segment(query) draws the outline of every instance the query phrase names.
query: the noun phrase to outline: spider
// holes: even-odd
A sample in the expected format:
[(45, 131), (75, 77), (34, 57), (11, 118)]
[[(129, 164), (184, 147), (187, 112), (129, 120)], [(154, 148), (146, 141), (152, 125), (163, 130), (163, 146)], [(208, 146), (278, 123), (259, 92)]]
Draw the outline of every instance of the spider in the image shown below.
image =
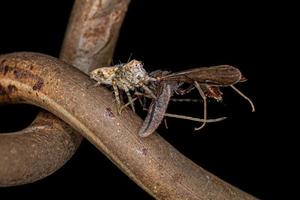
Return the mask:
[(120, 115), (122, 110), (119, 89), (123, 90), (126, 94), (133, 111), (135, 112), (134, 103), (130, 91), (134, 91), (139, 88), (143, 88), (152, 98), (156, 99), (156, 97), (149, 87), (146, 85), (149, 85), (151, 81), (156, 81), (156, 79), (149, 76), (145, 69), (143, 67), (143, 62), (136, 60), (132, 60), (125, 64), (120, 64), (109, 67), (98, 68), (90, 72), (90, 76), (93, 80), (97, 81), (96, 85), (102, 85), (100, 84), (111, 85), (113, 88), (115, 97), (117, 104), (118, 112)]

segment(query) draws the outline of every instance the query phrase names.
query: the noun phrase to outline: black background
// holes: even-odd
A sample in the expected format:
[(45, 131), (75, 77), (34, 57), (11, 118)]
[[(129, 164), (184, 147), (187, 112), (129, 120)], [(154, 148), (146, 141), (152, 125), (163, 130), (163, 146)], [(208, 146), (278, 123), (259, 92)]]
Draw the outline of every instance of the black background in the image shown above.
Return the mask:
[[(194, 67), (228, 64), (238, 67), (248, 79), (247, 83), (242, 83), (236, 86), (255, 102), (257, 112), (253, 113), (245, 100), (228, 88), (224, 88), (224, 101), (220, 103), (209, 102), (209, 117), (227, 116), (229, 118), (222, 122), (207, 125), (200, 133), (194, 133), (193, 128), (198, 124), (175, 119), (168, 119), (169, 130), (160, 126), (159, 133), (180, 151), (195, 162), (224, 180), (262, 199), (286, 199), (293, 194), (293, 184), (290, 180), (295, 179), (296, 170), (292, 169), (292, 161), (298, 159), (295, 155), (296, 147), (289, 143), (298, 132), (292, 126), (298, 117), (292, 117), (296, 110), (296, 90), (291, 89), (297, 80), (292, 78), (292, 70), (295, 66), (289, 65), (287, 60), (294, 56), (283, 57), (289, 49), (287, 45), (295, 42), (289, 38), (293, 35), (286, 26), (292, 21), (292, 13), (284, 14), (287, 10), (283, 5), (250, 3), (229, 4), (213, 2), (209, 4), (196, 1), (159, 1), (133, 0), (123, 25), (113, 62), (126, 62), (129, 56), (144, 61), (147, 70), (164, 69), (177, 71)], [(52, 175), (33, 184), (8, 188), (0, 188), (0, 199), (12, 199), (20, 195), (24, 198), (38, 197), (42, 194), (51, 197), (84, 195), (88, 198), (114, 199), (120, 196), (124, 198), (153, 199), (129, 179), (90, 143), (85, 140), (76, 153), (68, 163)], [(73, 0), (63, 1), (10, 1), (0, 3), (0, 54), (19, 51), (35, 51), (58, 57)], [(25, 127), (33, 119), (38, 109), (32, 106), (0, 106), (0, 132), (12, 131)], [(201, 105), (190, 103), (173, 103), (169, 111), (197, 116), (201, 115)]]

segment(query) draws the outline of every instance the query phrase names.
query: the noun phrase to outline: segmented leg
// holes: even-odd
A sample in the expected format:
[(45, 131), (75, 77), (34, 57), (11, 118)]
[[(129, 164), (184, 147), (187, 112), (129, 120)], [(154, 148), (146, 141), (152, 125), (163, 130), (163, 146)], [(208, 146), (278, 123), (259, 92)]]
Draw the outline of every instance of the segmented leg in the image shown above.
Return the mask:
[[(132, 102), (136, 102), (134, 101), (139, 100), (139, 102), (143, 109), (145, 108), (145, 101), (144, 103), (142, 99), (141, 101), (141, 97), (144, 97), (151, 98), (151, 96), (145, 96), (145, 94), (138, 92), (136, 92), (133, 94), (138, 96), (136, 98), (135, 96), (132, 100)], [(129, 102), (128, 102), (122, 106), (121, 109), (122, 110), (129, 106), (130, 105), (132, 104)]]
[(204, 100), (198, 99), (184, 98), (174, 98), (170, 99), (171, 101), (176, 102), (189, 102), (196, 103), (201, 102)]
[(119, 92), (116, 82), (114, 80), (112, 81), (112, 85), (114, 92), (115, 98), (116, 100), (118, 113), (121, 114), (121, 104)]
[(101, 83), (100, 82), (96, 82), (95, 84), (92, 83), (87, 85), (86, 88), (88, 89), (92, 87), (97, 87), (101, 85)]
[(203, 100), (203, 118), (204, 120), (201, 126), (197, 128), (195, 128), (195, 130), (199, 130), (203, 128), (205, 125), (207, 121), (207, 104), (206, 97), (203, 91), (197, 81), (194, 81), (195, 86), (197, 89), (199, 93)]
[(102, 83), (98, 82), (94, 84), (93, 87), (97, 87), (101, 85), (101, 84)]
[(234, 89), (237, 93), (247, 100), (250, 104), (252, 109), (252, 112), (255, 112), (255, 107), (253, 103), (250, 98), (249, 98), (245, 95), (239, 90), (235, 87), (232, 85), (229, 86)]
[[(222, 117), (213, 119), (203, 119), (191, 117), (190, 116), (180, 115), (168, 113), (165, 113), (164, 116), (173, 118), (189, 120), (189, 121), (193, 121), (205, 123), (209, 123), (218, 122), (226, 119), (226, 117)], [(127, 103), (121, 107), (121, 111), (122, 110), (131, 104), (129, 102)], [(146, 95), (145, 94), (137, 92), (135, 92), (135, 95), (142, 96)], [(133, 102), (140, 98), (138, 97), (136, 97), (132, 99)], [(143, 106), (143, 110), (148, 111), (148, 109), (144, 107)], [(146, 97), (151, 98), (150, 96), (146, 96)], [(166, 122), (165, 123), (166, 125)]]
[[(168, 125), (167, 120), (168, 119), (164, 118), (164, 124), (166, 129), (168, 129)], [(164, 116), (165, 116), (165, 115), (164, 114)]]
[(209, 123), (218, 122), (226, 119), (226, 117), (222, 117), (213, 119), (203, 119), (191, 117), (190, 116), (180, 115), (168, 113), (165, 113), (164, 116), (174, 118), (187, 120), (192, 121)]
[[(145, 109), (146, 103), (146, 96), (145, 98), (144, 96), (140, 98), (136, 97), (138, 99), (139, 103), (143, 109), (144, 107)], [(142, 98), (143, 98), (143, 99), (142, 100)]]
[[(205, 123), (203, 122), (210, 123), (219, 122), (224, 120), (228, 118), (226, 117), (221, 117), (213, 119), (202, 119), (188, 116), (184, 115), (180, 115), (169, 113), (164, 113), (164, 116), (172, 118), (182, 119), (191, 121), (200, 122)], [(143, 110), (147, 111), (149, 110), (145, 108)]]
[(123, 87), (126, 94), (128, 98), (128, 100), (130, 104), (133, 111), (134, 112), (135, 112), (134, 103), (134, 102), (129, 91), (128, 87), (126, 85), (122, 85), (122, 87)]
[(189, 93), (195, 88), (194, 85), (190, 85), (189, 87), (185, 89), (179, 88), (175, 90), (175, 93), (179, 95), (184, 95)]
[(142, 84), (142, 87), (146, 92), (147, 93), (154, 99), (156, 99), (156, 97), (149, 87), (145, 86), (147, 85)]
[[(121, 111), (123, 111), (123, 109), (124, 109), (130, 105), (131, 105), (130, 101), (125, 104), (121, 106)], [(138, 98), (139, 97), (136, 97), (132, 99), (132, 102), (136, 101)]]

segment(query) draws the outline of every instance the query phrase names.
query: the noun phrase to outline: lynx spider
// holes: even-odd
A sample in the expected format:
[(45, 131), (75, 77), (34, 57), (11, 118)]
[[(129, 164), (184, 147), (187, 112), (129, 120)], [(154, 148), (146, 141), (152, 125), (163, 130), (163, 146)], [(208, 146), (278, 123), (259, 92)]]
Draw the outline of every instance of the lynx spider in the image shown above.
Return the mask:
[(113, 86), (113, 88), (119, 114), (120, 114), (122, 109), (121, 104), (119, 89), (123, 90), (126, 94), (133, 111), (135, 111), (134, 104), (130, 91), (134, 91), (138, 88), (143, 88), (153, 99), (157, 98), (147, 85), (149, 85), (150, 81), (156, 81), (156, 79), (149, 76), (145, 69), (143, 67), (143, 62), (136, 60), (132, 60), (125, 64), (113, 65), (115, 66), (98, 68), (90, 72), (90, 76), (93, 80), (97, 81), (96, 85), (104, 84)]

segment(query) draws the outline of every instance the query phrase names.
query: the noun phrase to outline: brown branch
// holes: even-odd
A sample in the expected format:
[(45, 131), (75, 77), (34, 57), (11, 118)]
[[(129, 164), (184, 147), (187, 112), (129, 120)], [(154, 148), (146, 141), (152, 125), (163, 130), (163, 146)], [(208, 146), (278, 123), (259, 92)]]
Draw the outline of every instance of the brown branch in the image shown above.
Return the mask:
[(119, 33), (120, 28), (122, 23), (130, 0), (76, 0), (71, 16), (62, 50), (61, 59), (67, 61), (72, 60), (73, 65), (77, 67), (83, 72), (87, 73), (93, 69), (98, 68), (101, 66), (109, 66), (111, 63), (114, 50)]
[[(0, 134), (0, 186), (7, 186), (18, 185), (33, 182), (51, 174), (58, 169), (73, 155), (80, 143), (82, 136), (69, 127), (62, 121), (50, 113), (43, 112), (39, 114), (31, 125), (25, 129), (14, 133), (4, 134)], [(85, 0), (76, 0), (63, 46), (60, 56), (68, 63), (73, 64), (83, 72), (87, 73), (93, 65), (94, 67), (100, 64), (109, 63), (112, 57), (113, 51), (120, 27), (129, 2), (128, 0), (124, 1), (108, 0), (103, 1)], [(0, 87), (0, 94), (5, 90)], [(14, 152), (18, 152), (20, 154), (16, 157)], [(15, 90), (11, 86), (8, 91)], [(97, 29), (101, 27), (101, 31)]]
[[(157, 134), (153, 134), (146, 138), (138, 137), (138, 131), (143, 121), (133, 113), (127, 110), (123, 111), (122, 116), (117, 115), (116, 107), (112, 98), (111, 92), (101, 88), (89, 87), (92, 83), (90, 79), (72, 67), (65, 64), (54, 58), (40, 54), (28, 53), (16, 53), (14, 54), (4, 55), (0, 57), (0, 82), (2, 90), (0, 98), (0, 102), (6, 101), (15, 102), (21, 101), (31, 103), (42, 107), (53, 113), (62, 119), (79, 132), (92, 143), (109, 158), (125, 173), (145, 190), (157, 199), (255, 199), (255, 198), (226, 183), (203, 169), (184, 156)], [(15, 88), (13, 91), (8, 88)]]
[[(0, 133), (0, 187), (19, 185), (33, 182), (48, 176), (57, 170), (66, 163), (75, 152), (79, 145), (82, 137), (64, 122), (52, 114), (47, 112), (40, 112), (30, 126), (20, 131), (12, 133)], [(17, 88), (12, 86), (5, 93), (13, 92)], [(2, 97), (0, 97), (0, 103), (4, 103)], [(5, 90), (2, 86), (2, 92)]]

